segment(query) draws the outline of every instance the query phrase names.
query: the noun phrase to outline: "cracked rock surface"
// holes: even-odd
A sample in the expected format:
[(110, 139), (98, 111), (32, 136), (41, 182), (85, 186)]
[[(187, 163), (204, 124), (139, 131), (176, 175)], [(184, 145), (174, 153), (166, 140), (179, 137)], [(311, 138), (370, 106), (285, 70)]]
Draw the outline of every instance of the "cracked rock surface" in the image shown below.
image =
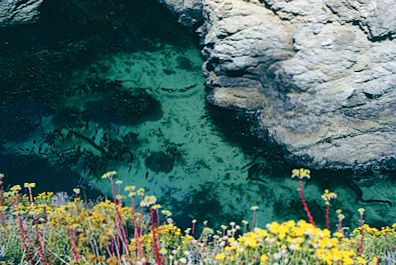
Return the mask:
[(218, 106), (254, 111), (259, 117), (259, 126), (261, 133), (282, 146), (288, 159), (313, 168), (353, 169), (368, 168), (396, 169), (396, 6), (392, 0), (201, 0), (160, 0), (187, 25), (200, 25), (198, 32), (202, 38), (203, 52), (206, 61), (203, 67), (209, 92), (208, 100)]
[(39, 14), (39, 8), (43, 1), (44, 0), (0, 0), (0, 27), (3, 26), (15, 25), (35, 22), (38, 18)]

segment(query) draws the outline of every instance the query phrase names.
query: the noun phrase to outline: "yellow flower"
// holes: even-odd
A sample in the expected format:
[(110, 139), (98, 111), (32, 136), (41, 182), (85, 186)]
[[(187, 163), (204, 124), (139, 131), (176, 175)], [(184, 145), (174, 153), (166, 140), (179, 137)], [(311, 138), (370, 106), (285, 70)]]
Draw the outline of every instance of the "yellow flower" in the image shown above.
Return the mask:
[(267, 260), (268, 260), (268, 256), (266, 254), (262, 254), (264, 255), (261, 255), (260, 260), (261, 264), (264, 264), (262, 265), (266, 264)]
[(257, 228), (255, 231), (255, 232), (258, 236), (259, 237), (263, 238), (267, 236), (268, 236), (268, 232), (267, 231), (263, 229)]
[(369, 263), (369, 265), (374, 265), (378, 264), (378, 257), (374, 257)]
[(124, 197), (126, 196), (121, 195), (117, 194), (119, 195), (116, 195), (116, 199), (120, 201), (121, 201), (126, 198)]
[(140, 206), (143, 207), (148, 207), (156, 203), (157, 200), (155, 196), (149, 195), (151, 196), (145, 196), (143, 200), (140, 202)]
[(225, 260), (226, 256), (224, 253), (220, 253), (216, 255), (215, 258), (217, 261), (221, 262)]
[(108, 263), (106, 264), (113, 265), (117, 265), (118, 263), (117, 257), (113, 256), (113, 257), (108, 258), (106, 262)]
[(330, 204), (330, 200), (336, 198), (337, 198), (337, 197), (336, 193), (332, 192), (328, 192), (330, 191), (327, 189), (325, 189), (323, 194), (321, 196), (322, 200), (324, 201), (326, 205), (329, 205)]
[(163, 210), (161, 212), (164, 216), (165, 214), (165, 218), (166, 216), (167, 218), (173, 215), (172, 214), (169, 210)]
[(24, 187), (27, 188), (32, 188), (36, 187), (36, 183), (24, 183)]
[(20, 191), (22, 189), (20, 185), (15, 185), (11, 187), (10, 190), (14, 192)]
[(335, 232), (333, 235), (337, 238), (342, 238), (345, 236), (340, 232)]
[(104, 179), (110, 178), (114, 177), (117, 173), (116, 171), (108, 171), (110, 172), (105, 172), (107, 173), (103, 174), (101, 178)]
[(365, 259), (361, 257), (357, 257), (356, 260), (357, 264), (366, 264), (366, 260)]
[(154, 210), (162, 208), (161, 207), (161, 205), (159, 204), (154, 204), (152, 207)]
[(296, 177), (300, 179), (301, 179), (305, 178), (310, 179), (310, 170), (308, 169), (301, 168), (299, 169), (293, 169), (292, 172), (292, 176), (291, 176), (292, 178)]
[(344, 215), (340, 213), (340, 214), (337, 215), (337, 217), (341, 222), (344, 218), (345, 220), (345, 215)]
[(134, 191), (136, 187), (133, 185), (129, 185), (131, 186), (127, 186), (123, 189), (126, 191)]
[(140, 196), (144, 196), (144, 194), (145, 190), (143, 188), (139, 188), (137, 191), (137, 194)]

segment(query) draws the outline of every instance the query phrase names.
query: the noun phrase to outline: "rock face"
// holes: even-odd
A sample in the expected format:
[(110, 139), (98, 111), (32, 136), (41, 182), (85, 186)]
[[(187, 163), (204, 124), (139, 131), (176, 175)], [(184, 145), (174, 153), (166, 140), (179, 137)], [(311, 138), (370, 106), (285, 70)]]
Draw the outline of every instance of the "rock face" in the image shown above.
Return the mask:
[(259, 117), (259, 126), (261, 133), (284, 148), (287, 157), (308, 167), (342, 169), (377, 168), (396, 169), (396, 7), (393, 0), (260, 0), (185, 0), (162, 0), (182, 20), (200, 24), (198, 32), (202, 38), (203, 54), (206, 60), (203, 69), (206, 76), (206, 86), (211, 89), (207, 100), (218, 106), (254, 111)]
[(203, 13), (203, 5), (202, 1), (190, 0), (158, 0), (163, 4), (167, 6), (172, 13), (179, 17), (179, 22), (186, 26), (192, 26), (204, 20)]
[(0, 0), (0, 27), (3, 26), (22, 24), (35, 22), (38, 18), (39, 12), (39, 8), (43, 1), (44, 0)]

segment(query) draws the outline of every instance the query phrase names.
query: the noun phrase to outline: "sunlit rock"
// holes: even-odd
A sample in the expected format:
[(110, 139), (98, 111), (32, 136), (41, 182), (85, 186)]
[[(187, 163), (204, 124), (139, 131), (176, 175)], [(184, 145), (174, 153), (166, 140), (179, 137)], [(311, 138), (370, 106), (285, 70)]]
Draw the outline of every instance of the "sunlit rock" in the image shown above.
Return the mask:
[(43, 1), (44, 0), (0, 0), (0, 27), (2, 26), (22, 24), (31, 23), (36, 22), (38, 18), (40, 13), (39, 8)]
[(198, 30), (203, 46), (202, 52), (206, 60), (203, 68), (209, 93), (209, 101), (222, 107), (255, 110), (260, 116), (258, 127), (263, 137), (268, 137), (283, 147), (288, 159), (315, 168), (364, 168), (375, 167), (393, 169), (396, 146), (396, 75), (395, 6), (392, 0), (359, 1), (339, 0), (317, 0), (250, 0), (203, 0), (190, 2), (183, 11), (183, 1), (163, 1), (181, 17), (189, 17), (190, 6), (202, 6), (204, 20)]

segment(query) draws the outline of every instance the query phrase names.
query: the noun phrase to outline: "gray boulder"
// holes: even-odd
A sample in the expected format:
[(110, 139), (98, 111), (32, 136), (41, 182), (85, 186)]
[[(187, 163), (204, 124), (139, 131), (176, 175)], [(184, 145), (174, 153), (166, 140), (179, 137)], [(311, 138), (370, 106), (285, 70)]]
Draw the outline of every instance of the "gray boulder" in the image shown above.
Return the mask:
[(202, 1), (190, 0), (159, 0), (159, 2), (167, 6), (169, 10), (179, 18), (179, 22), (186, 26), (193, 26), (203, 21), (203, 8)]
[(184, 18), (194, 17), (190, 7), (201, 8), (203, 19), (198, 32), (202, 38), (206, 84), (210, 90), (208, 100), (218, 106), (252, 111), (259, 115), (259, 128), (263, 136), (268, 137), (283, 147), (287, 158), (313, 168), (354, 169), (376, 167), (396, 170), (396, 39), (396, 7), (393, 0), (200, 0), (181, 1), (163, 0), (173, 12)]
[(44, 0), (0, 0), (0, 27), (5, 26), (30, 23), (37, 21), (39, 14), (39, 8), (43, 1)]

